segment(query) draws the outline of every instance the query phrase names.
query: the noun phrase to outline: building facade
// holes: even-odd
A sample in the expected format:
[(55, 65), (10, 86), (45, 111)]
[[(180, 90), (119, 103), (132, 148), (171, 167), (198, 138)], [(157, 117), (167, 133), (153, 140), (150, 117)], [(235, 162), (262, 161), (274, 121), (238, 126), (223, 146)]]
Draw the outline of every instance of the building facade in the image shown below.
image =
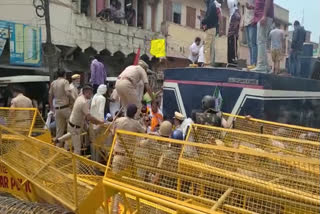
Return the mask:
[[(106, 64), (110, 75), (117, 75), (127, 65), (132, 64), (134, 56), (139, 48), (146, 59), (149, 59), (150, 40), (157, 38), (161, 38), (161, 22), (163, 14), (162, 6), (162, 1), (152, 0), (119, 0), (121, 3), (121, 10), (123, 17), (120, 24), (117, 24), (112, 21), (106, 21), (96, 16), (101, 10), (110, 7), (111, 0), (50, 0), (50, 13), (51, 23), (52, 43), (56, 46), (56, 50), (54, 54), (56, 69), (63, 68), (68, 71), (78, 72), (84, 72), (89, 70), (89, 57), (96, 54), (101, 54), (104, 58)], [(46, 34), (45, 19), (37, 16), (35, 7), (33, 3), (41, 1), (25, 0), (2, 0), (0, 3), (0, 20), (5, 20), (41, 27), (43, 43), (46, 43)], [(136, 12), (134, 24), (129, 26), (126, 19), (125, 5), (131, 3)]]
[[(180, 67), (188, 65), (189, 47), (196, 37), (204, 38), (205, 33), (200, 28), (201, 17), (205, 14), (206, 8), (205, 1), (201, 0), (80, 0), (50, 0), (50, 9), (52, 40), (57, 49), (54, 54), (56, 69), (63, 68), (68, 71), (79, 72), (85, 72), (89, 70), (89, 57), (97, 53), (102, 55), (109, 71), (109, 75), (114, 76), (121, 72), (124, 67), (132, 63), (135, 54), (140, 47), (142, 57), (152, 66), (155, 71), (160, 71), (169, 67)], [(34, 3), (42, 1), (24, 0), (0, 0), (0, 20), (4, 20), (27, 24), (42, 28), (43, 44), (46, 40), (45, 19), (37, 16)], [(226, 1), (222, 2), (222, 16), (219, 35), (216, 39), (216, 62), (227, 63), (227, 38), (229, 14)], [(167, 56), (165, 60), (153, 59), (150, 55), (150, 40), (160, 38), (165, 38)], [(110, 9), (116, 1), (120, 2), (120, 6), (117, 10), (122, 17), (119, 24), (97, 16), (105, 9)], [(289, 22), (289, 11), (276, 5), (275, 10), (275, 22), (287, 33)], [(248, 60), (248, 49), (244, 32), (240, 32), (239, 59)], [(130, 22), (126, 19), (128, 15), (127, 5), (132, 5), (135, 17)], [(239, 9), (243, 17), (246, 0), (241, 0)], [(44, 54), (46, 59), (48, 55)]]
[[(164, 10), (166, 14), (164, 22), (163, 33), (166, 37), (167, 41), (167, 52), (168, 56), (174, 58), (177, 62), (187, 58), (189, 54), (189, 47), (196, 37), (204, 38), (205, 33), (200, 28), (200, 20), (199, 16), (204, 16), (206, 10), (205, 1), (181, 0), (167, 0), (166, 6)], [(220, 25), (219, 36), (216, 37), (216, 62), (221, 63), (227, 63), (227, 36), (229, 21), (229, 10), (227, 5), (227, 1), (222, 1), (222, 18), (220, 21)], [(288, 42), (288, 26), (290, 25), (289, 20), (289, 11), (275, 4), (275, 17), (274, 22), (276, 26), (280, 27), (280, 29), (284, 30), (286, 37), (283, 49), (283, 59), (280, 66), (285, 69), (285, 59), (288, 54), (287, 50)], [(239, 40), (238, 58), (244, 60), (248, 61), (249, 57), (249, 53), (247, 43), (245, 31), (240, 31)], [(239, 0), (240, 5), (239, 8), (242, 18), (244, 17), (245, 5), (248, 0)], [(270, 64), (271, 64), (270, 48), (268, 52)], [(184, 60), (185, 65), (189, 63)], [(180, 62), (174, 64), (184, 64)]]

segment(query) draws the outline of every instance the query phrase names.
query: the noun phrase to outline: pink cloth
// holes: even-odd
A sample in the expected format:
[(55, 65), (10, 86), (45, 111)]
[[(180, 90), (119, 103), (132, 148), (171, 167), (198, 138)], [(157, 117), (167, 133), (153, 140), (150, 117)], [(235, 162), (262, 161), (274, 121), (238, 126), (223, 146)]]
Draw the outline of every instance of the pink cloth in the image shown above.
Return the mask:
[(105, 9), (105, 0), (96, 0), (96, 13), (98, 14), (101, 10)]
[[(266, 0), (256, 0), (255, 5), (254, 19), (254, 23), (258, 23), (262, 18), (264, 14), (264, 9)], [(267, 12), (267, 17), (272, 18), (273, 20), (274, 16), (274, 5), (273, 0), (271, 0), (271, 5), (272, 5)]]

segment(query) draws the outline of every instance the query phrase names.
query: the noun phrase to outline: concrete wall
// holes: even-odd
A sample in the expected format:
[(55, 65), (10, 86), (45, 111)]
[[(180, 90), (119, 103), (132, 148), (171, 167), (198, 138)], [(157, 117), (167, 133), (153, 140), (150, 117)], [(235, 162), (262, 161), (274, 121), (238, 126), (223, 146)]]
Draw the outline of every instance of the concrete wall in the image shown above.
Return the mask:
[(167, 41), (167, 55), (173, 57), (183, 58), (187, 58), (189, 55), (189, 46), (192, 44), (196, 37), (200, 37), (203, 41), (205, 34), (202, 30), (199, 30), (188, 27), (184, 27), (184, 26), (169, 22), (166, 23), (167, 27), (168, 34)]
[[(188, 58), (189, 54), (189, 47), (194, 41), (196, 37), (200, 37), (203, 41), (205, 37), (205, 32), (199, 29), (194, 29), (189, 27), (185, 27), (171, 22), (167, 22), (166, 24), (168, 32), (167, 43), (167, 56), (171, 57), (182, 58)], [(227, 62), (227, 48), (226, 50), (227, 43), (227, 39), (225, 35), (221, 37), (216, 37), (215, 48), (216, 46), (216, 62), (225, 63)]]
[[(87, 17), (83, 14), (78, 14), (77, 5), (70, 0), (51, 0), (50, 9), (51, 21), (52, 39), (54, 44), (72, 47), (78, 46), (83, 50), (92, 47), (99, 52), (100, 50), (108, 49), (112, 54), (118, 51), (120, 51), (126, 55), (136, 51), (140, 46), (142, 55), (143, 53), (149, 54), (150, 42), (151, 38), (158, 38), (162, 36), (150, 31), (122, 25), (102, 21), (94, 17)], [(7, 20), (37, 26), (42, 28), (43, 41), (46, 40), (45, 20), (37, 17), (31, 0), (1, 0), (0, 15), (0, 20)], [(160, 29), (160, 25), (156, 28)]]
[[(200, 15), (200, 10), (206, 11), (204, 1), (184, 0), (173, 0), (173, 2), (178, 2), (182, 4), (181, 25), (176, 24), (169, 22), (166, 23), (166, 27), (168, 34), (167, 40), (168, 46), (168, 51), (167, 49), (168, 56), (183, 58), (184, 57), (188, 57), (189, 53), (189, 46), (193, 43), (194, 38), (198, 36), (203, 39), (204, 37), (204, 32), (200, 30), (200, 20), (196, 19), (196, 28), (194, 29), (186, 26), (186, 7), (188, 6), (196, 8), (196, 16)], [(275, 14), (276, 20), (280, 25), (281, 29), (285, 30), (286, 34), (288, 33), (289, 11), (275, 4)], [(217, 38), (216, 46), (219, 62), (226, 62), (227, 46), (227, 42), (225, 37), (220, 37), (222, 38)], [(245, 59), (249, 64), (249, 53), (248, 46), (242, 42), (244, 39), (245, 33), (240, 30), (239, 37), (239, 50), (238, 54), (240, 59)], [(226, 2), (222, 6), (222, 14), (227, 20), (227, 24), (226, 29), (228, 32), (229, 11)], [(241, 7), (239, 7), (242, 17), (243, 17), (243, 6), (248, 0), (240, 0)], [(287, 52), (282, 60), (281, 67), (284, 68), (285, 66), (285, 57), (287, 56)], [(269, 52), (269, 60), (271, 66), (271, 58)]]
[(286, 9), (275, 4), (274, 7), (275, 17), (279, 20), (283, 22), (284, 22), (288, 23), (289, 21), (289, 11)]

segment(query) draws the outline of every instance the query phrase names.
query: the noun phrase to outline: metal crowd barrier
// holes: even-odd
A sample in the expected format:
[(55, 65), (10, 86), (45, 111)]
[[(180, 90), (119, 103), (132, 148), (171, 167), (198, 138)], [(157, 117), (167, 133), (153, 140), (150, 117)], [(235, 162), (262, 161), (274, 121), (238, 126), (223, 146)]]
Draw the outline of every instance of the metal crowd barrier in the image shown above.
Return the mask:
[(258, 151), (292, 156), (314, 158), (319, 159), (320, 155), (320, 143), (318, 142), (300, 139), (289, 138), (285, 137), (248, 132), (235, 129), (226, 129), (218, 127), (195, 124), (192, 124), (187, 137), (187, 141), (203, 143), (204, 144), (218, 145), (233, 148), (245, 148)]
[[(0, 125), (0, 163), (4, 164), (14, 176), (18, 175), (24, 179), (19, 181), (15, 176), (12, 177), (19, 189), (24, 189), (23, 186), (28, 182), (31, 182), (33, 191), (36, 192), (35, 201), (42, 201), (51, 198), (51, 202), (59, 203), (73, 212), (86, 213), (88, 208), (94, 210), (102, 206), (103, 202), (102, 191), (99, 196), (99, 189), (102, 189), (102, 181), (105, 170), (105, 166), (89, 160), (85, 158), (64, 150), (30, 137), (25, 136), (4, 126)], [(4, 138), (5, 135), (16, 136), (13, 138)], [(24, 199), (30, 199), (26, 193)], [(9, 189), (9, 194), (12, 189)]]
[[(126, 211), (130, 213), (167, 213), (163, 208), (181, 213), (288, 213), (318, 213), (320, 208), (319, 171), (319, 159), (289, 156), (259, 151), (251, 149), (233, 148), (209, 144), (188, 142), (123, 131), (117, 131), (113, 144), (110, 158), (107, 165), (107, 170), (103, 181), (106, 200), (110, 198), (120, 198)], [(142, 200), (151, 204), (157, 204), (157, 206), (146, 206)], [(106, 207), (109, 213), (112, 209), (112, 204)], [(130, 198), (129, 195), (133, 195), (135, 199)]]
[[(189, 131), (188, 138), (192, 142), (176, 140), (118, 130), (113, 140), (108, 162), (106, 167), (102, 165), (40, 141), (33, 136), (29, 137), (30, 133), (36, 133), (32, 129), (26, 130), (24, 126), (9, 126), (16, 116), (8, 113), (7, 122), (0, 126), (0, 163), (6, 166), (12, 175), (20, 175), (23, 179), (19, 180), (14, 176), (15, 184), (21, 189), (29, 181), (36, 193), (34, 200), (59, 204), (76, 213), (111, 213), (115, 207), (122, 213), (261, 213), (269, 214), (278, 213), (318, 213), (320, 208), (319, 169), (319, 146), (317, 142), (247, 132), (199, 125), (192, 125)], [(102, 142), (105, 138), (101, 137), (96, 142)], [(23, 199), (31, 200), (28, 194)], [(14, 114), (18, 113), (16, 109)]]
[[(5, 126), (22, 135), (27, 136), (38, 139), (44, 142), (48, 143), (52, 143), (51, 136), (50, 132), (46, 126), (44, 121), (38, 109), (36, 108), (12, 108), (0, 107), (0, 125)], [(11, 138), (16, 137), (13, 135), (7, 135), (3, 138)]]
[(307, 127), (292, 125), (274, 122), (241, 116), (223, 113), (223, 117), (231, 124), (232, 124), (231, 128), (244, 131), (257, 133), (264, 134), (279, 136), (284, 137), (297, 139), (301, 139), (313, 141), (320, 142), (320, 129), (311, 128)]

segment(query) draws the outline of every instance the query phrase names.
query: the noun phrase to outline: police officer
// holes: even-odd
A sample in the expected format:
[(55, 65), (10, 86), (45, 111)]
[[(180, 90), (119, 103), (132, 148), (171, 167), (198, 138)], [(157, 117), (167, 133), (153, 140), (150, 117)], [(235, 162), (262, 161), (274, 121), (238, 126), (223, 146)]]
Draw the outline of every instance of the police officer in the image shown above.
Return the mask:
[[(126, 117), (122, 117), (117, 119), (114, 124), (114, 128), (113, 133), (114, 131), (114, 134), (117, 129), (135, 132), (141, 133), (145, 133), (146, 132), (146, 128), (141, 125), (138, 120), (135, 120), (134, 118), (136, 114), (138, 109), (136, 105), (134, 104), (130, 104), (127, 106)], [(126, 153), (127, 146), (131, 146), (129, 145), (125, 145), (124, 146), (123, 141), (117, 141), (115, 145), (113, 153), (112, 172), (116, 174), (122, 172), (128, 164), (130, 160), (129, 156), (130, 155)], [(113, 199), (112, 213), (118, 213), (119, 195), (115, 195)]]
[[(139, 121), (134, 119), (134, 117), (137, 112), (137, 106), (134, 104), (130, 104), (127, 106), (126, 117), (122, 117), (117, 119), (114, 123), (114, 134), (117, 129), (141, 133), (146, 133), (146, 129)], [(122, 170), (125, 166), (124, 164), (125, 160), (128, 155), (127, 153), (126, 155), (126, 145), (123, 145), (121, 141), (117, 141), (114, 148), (113, 170), (116, 174), (117, 173)]]
[[(13, 119), (14, 123), (15, 124), (10, 124), (12, 125), (16, 128), (30, 129), (31, 121), (33, 117), (33, 111), (28, 111), (18, 110), (16, 111), (10, 111), (10, 115), (9, 117)], [(12, 93), (14, 98), (11, 101), (11, 108), (33, 108), (31, 99), (23, 95), (23, 88), (17, 85), (12, 87)]]
[(207, 95), (203, 97), (202, 102), (202, 112), (197, 112), (195, 111), (192, 113), (195, 120), (197, 124), (208, 125), (214, 126), (227, 128), (230, 127), (227, 122), (222, 116), (222, 112), (219, 112), (215, 110), (215, 100), (213, 96)]
[(81, 130), (84, 125), (84, 121), (87, 120), (96, 125), (100, 125), (104, 124), (104, 121), (99, 120), (94, 117), (90, 114), (89, 106), (89, 102), (93, 94), (93, 89), (90, 85), (86, 85), (83, 89), (82, 91), (82, 95), (77, 98), (74, 104), (74, 105), (68, 124), (68, 133), (60, 138), (57, 139), (58, 143), (63, 144), (63, 143), (66, 138), (66, 136), (71, 134), (72, 144), (74, 148), (74, 153), (80, 155), (81, 153)]
[[(68, 81), (65, 78), (65, 72), (61, 70), (60, 69), (57, 73), (58, 77), (55, 81), (52, 82), (50, 87), (49, 94), (49, 99), (50, 111), (55, 112), (56, 130), (56, 139), (57, 139), (63, 135), (67, 126), (71, 111), (70, 104), (70, 99), (72, 99), (70, 86)], [(53, 99), (55, 99), (55, 105), (53, 105)], [(58, 144), (59, 147), (62, 147), (62, 144)]]
[(174, 121), (175, 129), (180, 130), (183, 132), (184, 139), (185, 139), (188, 133), (190, 127), (193, 123), (193, 120), (190, 118), (185, 118), (184, 115), (183, 115), (179, 112), (175, 112)]
[(80, 75), (78, 74), (74, 74), (72, 77), (72, 83), (70, 84), (70, 88), (71, 92), (72, 100), (75, 101), (79, 95), (80, 79)]
[(11, 108), (31, 108), (33, 107), (31, 99), (25, 96), (24, 96), (22, 87), (17, 86), (13, 86), (12, 91), (13, 97), (14, 97), (11, 101)]
[[(181, 151), (182, 146), (180, 144), (174, 143), (173, 144), (165, 145), (165, 146), (162, 150), (162, 154), (157, 165), (157, 168), (168, 171), (172, 173), (177, 173), (178, 169), (178, 161)], [(154, 177), (152, 181), (153, 183), (157, 183), (164, 187), (169, 188), (176, 189), (177, 185), (177, 177), (171, 177), (167, 175), (162, 175), (158, 173), (154, 176)], [(182, 140), (184, 139), (182, 130), (174, 130), (170, 136), (170, 138), (177, 140)]]
[(139, 97), (140, 91), (138, 85), (139, 87), (139, 82), (142, 81), (144, 85), (144, 87), (151, 97), (153, 98), (153, 94), (149, 85), (147, 74), (148, 65), (144, 62), (145, 61), (140, 60), (138, 65), (135, 66), (135, 65), (127, 67), (118, 77), (115, 87), (120, 98), (122, 106), (126, 106), (129, 104), (134, 104), (138, 107), (137, 115), (141, 114), (140, 113), (141, 107), (141, 98), (143, 97)]

